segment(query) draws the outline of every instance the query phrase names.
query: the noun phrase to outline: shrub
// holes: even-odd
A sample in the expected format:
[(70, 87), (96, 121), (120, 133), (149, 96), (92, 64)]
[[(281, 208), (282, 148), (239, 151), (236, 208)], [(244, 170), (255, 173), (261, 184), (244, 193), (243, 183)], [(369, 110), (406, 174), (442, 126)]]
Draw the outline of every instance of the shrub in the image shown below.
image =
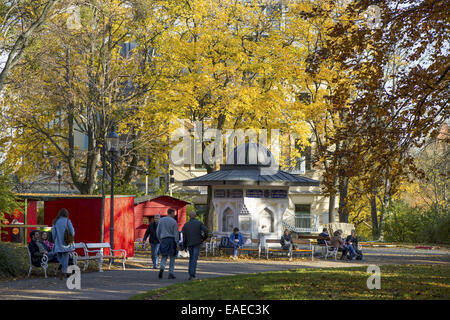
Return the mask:
[(29, 267), (28, 256), (25, 245), (21, 244), (2, 242), (0, 242), (0, 278), (18, 277), (26, 275)]
[(437, 243), (446, 244), (450, 243), (450, 215), (449, 210), (439, 210), (428, 208), (409, 208), (404, 202), (398, 201), (393, 203), (390, 212), (387, 216), (384, 225), (384, 240), (391, 242), (428, 243)]

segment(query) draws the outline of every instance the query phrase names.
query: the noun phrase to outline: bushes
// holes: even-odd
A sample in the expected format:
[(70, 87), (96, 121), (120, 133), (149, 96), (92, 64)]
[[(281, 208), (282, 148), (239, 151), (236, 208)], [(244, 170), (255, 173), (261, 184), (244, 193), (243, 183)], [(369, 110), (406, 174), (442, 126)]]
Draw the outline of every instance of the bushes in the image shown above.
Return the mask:
[(24, 276), (26, 275), (29, 267), (28, 256), (25, 245), (21, 244), (12, 243), (0, 242), (0, 278), (4, 278)]
[(450, 244), (450, 214), (449, 210), (441, 210), (418, 208), (410, 208), (403, 202), (398, 201), (393, 204), (389, 213), (386, 218), (384, 225), (384, 240), (390, 242), (425, 243), (433, 243)]

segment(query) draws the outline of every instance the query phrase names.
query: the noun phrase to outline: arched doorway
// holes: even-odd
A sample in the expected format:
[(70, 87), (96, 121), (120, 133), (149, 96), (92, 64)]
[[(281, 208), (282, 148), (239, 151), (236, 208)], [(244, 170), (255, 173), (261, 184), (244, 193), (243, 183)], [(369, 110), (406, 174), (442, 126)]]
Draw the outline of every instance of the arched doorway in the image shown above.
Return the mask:
[(266, 208), (264, 210), (260, 212), (258, 222), (258, 232), (261, 233), (269, 233), (274, 232), (274, 215), (273, 213), (270, 209)]
[(234, 227), (234, 212), (228, 207), (223, 211), (222, 216), (222, 232), (232, 232)]

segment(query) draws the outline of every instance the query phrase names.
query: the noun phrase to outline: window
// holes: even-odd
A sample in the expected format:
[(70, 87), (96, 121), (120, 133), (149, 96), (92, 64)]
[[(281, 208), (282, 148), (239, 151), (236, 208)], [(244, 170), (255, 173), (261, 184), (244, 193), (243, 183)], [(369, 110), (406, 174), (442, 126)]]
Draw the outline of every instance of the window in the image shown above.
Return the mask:
[(272, 198), (287, 198), (287, 194), (288, 194), (287, 190), (272, 190), (271, 195)]
[(222, 215), (222, 232), (232, 232), (234, 227), (234, 214), (232, 210), (229, 207), (225, 209)]
[(166, 177), (160, 177), (159, 180), (159, 188), (161, 188), (166, 187), (165, 178)]
[(267, 208), (266, 207), (259, 215), (258, 228), (258, 232), (262, 233), (266, 233), (273, 232), (274, 228), (274, 216), (272, 211)]
[(242, 198), (243, 196), (243, 190), (241, 189), (218, 189), (214, 190), (214, 197), (217, 198)]
[(298, 228), (310, 228), (311, 226), (311, 205), (309, 204), (296, 204), (295, 207), (295, 227)]
[(292, 172), (295, 173), (300, 174), (304, 174), (306, 171), (311, 170), (311, 146), (307, 146), (303, 148), (297, 141), (295, 145), (297, 147), (295, 148), (301, 152), (301, 157), (297, 157), (295, 167), (294, 167)]
[(214, 191), (214, 197), (217, 198), (226, 198), (226, 190), (222, 189), (217, 189), (215, 190)]
[(250, 198), (262, 198), (263, 196), (263, 191), (259, 189), (248, 189), (246, 192), (246, 196)]
[(251, 217), (247, 216), (239, 216), (239, 228), (241, 232), (250, 232), (251, 230)]
[(230, 190), (230, 197), (233, 198), (242, 198), (243, 196), (243, 190), (241, 189), (234, 189)]

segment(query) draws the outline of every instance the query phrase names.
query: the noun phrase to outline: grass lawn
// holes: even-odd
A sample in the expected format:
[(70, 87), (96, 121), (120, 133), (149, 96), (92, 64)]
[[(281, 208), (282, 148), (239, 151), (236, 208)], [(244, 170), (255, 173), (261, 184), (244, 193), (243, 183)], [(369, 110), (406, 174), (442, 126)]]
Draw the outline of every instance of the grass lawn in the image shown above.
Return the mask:
[(366, 267), (302, 269), (255, 274), (231, 276), (197, 280), (153, 290), (146, 293), (135, 296), (131, 299), (178, 300), (224, 300), (228, 299), (245, 300), (335, 299), (450, 299), (450, 269), (448, 265), (385, 265), (381, 267), (381, 289), (368, 290), (366, 283), (369, 276)]

